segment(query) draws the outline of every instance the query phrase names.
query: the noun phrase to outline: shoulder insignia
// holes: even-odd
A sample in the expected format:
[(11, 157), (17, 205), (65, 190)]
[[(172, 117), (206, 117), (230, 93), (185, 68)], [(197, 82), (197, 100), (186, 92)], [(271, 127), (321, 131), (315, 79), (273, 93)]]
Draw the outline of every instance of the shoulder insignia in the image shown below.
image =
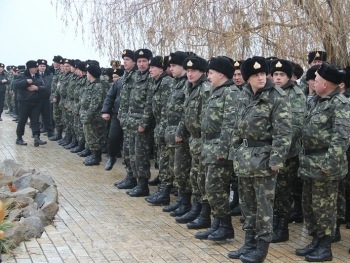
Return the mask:
[(274, 89), (282, 96), (286, 96), (286, 92), (284, 90), (277, 86), (274, 86)]
[(304, 95), (304, 94), (300, 88), (298, 86), (294, 85), (293, 88), (296, 94), (299, 95)]
[(342, 94), (338, 94), (337, 97), (338, 99), (339, 97), (339, 99), (343, 104), (346, 103), (350, 103), (349, 99), (347, 98)]

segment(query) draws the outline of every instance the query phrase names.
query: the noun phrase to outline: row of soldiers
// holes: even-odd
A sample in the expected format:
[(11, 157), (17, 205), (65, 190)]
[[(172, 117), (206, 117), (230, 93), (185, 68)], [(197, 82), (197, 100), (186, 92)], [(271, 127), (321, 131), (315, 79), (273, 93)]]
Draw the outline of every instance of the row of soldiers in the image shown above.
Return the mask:
[[(165, 204), (163, 211), (168, 212), (180, 223), (186, 223), (189, 229), (209, 229), (195, 234), (196, 238), (218, 241), (234, 237), (229, 204), (230, 183), (234, 184), (240, 198), (240, 207), (244, 216), (245, 244), (240, 250), (229, 252), (229, 258), (238, 258), (245, 262), (262, 262), (267, 255), (269, 243), (288, 240), (288, 219), (291, 206), (291, 183), (297, 181), (298, 175), (304, 179), (303, 206), (305, 219), (309, 232), (313, 237), (312, 243), (304, 249), (295, 251), (309, 261), (332, 260), (330, 244), (335, 221), (335, 213), (339, 181), (347, 172), (346, 151), (349, 145), (347, 118), (349, 101), (340, 93), (344, 72), (323, 60), (324, 52), (313, 52), (309, 54), (310, 65), (318, 64), (307, 71), (305, 81), (309, 82), (307, 96), (313, 95), (308, 104), (305, 94), (297, 85), (293, 79), (298, 71), (291, 61), (280, 59), (267, 60), (261, 57), (255, 57), (242, 61), (236, 61), (224, 56), (212, 58), (209, 62), (193, 53), (178, 51), (170, 54), (167, 60), (160, 56), (154, 56), (148, 48), (135, 51), (124, 50), (122, 56), (126, 73), (109, 90), (101, 83), (99, 67), (95, 61), (89, 62), (79, 69), (79, 65), (57, 57), (57, 80), (52, 82), (52, 104), (62, 116), (62, 127), (55, 117), (56, 133), (52, 139), (60, 138), (64, 127), (67, 141), (72, 141), (73, 133), (80, 142), (79, 130), (69, 127), (79, 117), (84, 136), (91, 154), (84, 160), (85, 164), (95, 164), (100, 162), (102, 146), (106, 137), (106, 120), (114, 121), (122, 130), (122, 149), (127, 175), (125, 179), (115, 184), (119, 189), (128, 189), (127, 194), (132, 197), (145, 196), (148, 203), (156, 205)], [(150, 157), (152, 144), (156, 143), (160, 183), (157, 191), (149, 196), (148, 181), (150, 177)], [(81, 71), (87, 70), (89, 83), (79, 84), (82, 78), (71, 73), (72, 67)], [(178, 188), (178, 197), (175, 203), (169, 205), (171, 185)], [(75, 109), (74, 102), (74, 92), (78, 103), (80, 98), (80, 109)], [(109, 159), (110, 167), (114, 165), (115, 159)], [(230, 179), (234, 171), (237, 180)], [(111, 129), (109, 135), (117, 133)]]

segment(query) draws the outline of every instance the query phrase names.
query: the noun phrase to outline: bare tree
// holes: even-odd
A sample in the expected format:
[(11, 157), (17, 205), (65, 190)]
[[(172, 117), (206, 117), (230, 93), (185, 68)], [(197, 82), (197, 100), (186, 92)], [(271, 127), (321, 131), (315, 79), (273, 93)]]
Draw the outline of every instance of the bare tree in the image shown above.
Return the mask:
[(208, 58), (215, 55), (225, 55), (238, 59), (242, 59), (252, 55), (275, 56), (286, 58), (305, 65), (308, 51), (318, 49), (327, 51), (331, 62), (341, 66), (350, 65), (350, 59), (348, 50), (349, 36), (349, 25), (346, 18), (346, 10), (350, 10), (350, 0), (335, 1), (327, 0), (295, 0), (291, 1), (273, 0), (244, 0), (240, 1), (230, 0), (86, 0), (56, 0), (56, 6), (65, 25), (72, 24), (86, 36), (101, 53), (109, 55), (111, 58), (120, 57), (120, 52), (125, 48), (135, 49), (146, 47), (158, 54), (164, 55), (176, 50), (192, 51), (200, 55)]

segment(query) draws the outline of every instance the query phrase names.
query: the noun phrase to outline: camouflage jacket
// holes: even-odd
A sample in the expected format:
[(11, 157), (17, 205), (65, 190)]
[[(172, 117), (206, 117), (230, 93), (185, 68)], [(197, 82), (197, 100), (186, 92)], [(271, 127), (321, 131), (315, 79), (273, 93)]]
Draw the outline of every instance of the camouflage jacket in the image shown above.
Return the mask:
[(207, 102), (210, 95), (211, 86), (204, 73), (195, 85), (193, 85), (187, 81), (185, 93), (186, 97), (184, 104), (184, 113), (176, 131), (176, 136), (183, 138), (186, 137), (187, 130), (191, 135), (192, 137), (199, 138), (201, 137), (201, 124), (203, 115), (206, 108)]
[(65, 73), (65, 75), (59, 80), (58, 85), (59, 85), (56, 90), (55, 94), (55, 98), (58, 99), (59, 99), (59, 105), (58, 103), (60, 109), (64, 109), (64, 104), (66, 103), (65, 101), (67, 97), (67, 86), (68, 86), (73, 75), (71, 72), (67, 72), (69, 73)]
[(82, 77), (77, 78), (76, 84), (73, 95), (72, 111), (74, 115), (79, 115), (80, 109), (80, 105), (82, 96), (85, 88), (88, 84), (88, 82), (86, 76), (86, 75)]
[(240, 176), (247, 177), (257, 177), (268, 176), (276, 174), (270, 167), (283, 167), (287, 157), (291, 143), (292, 131), (292, 121), (291, 106), (286, 93), (280, 88), (276, 86), (268, 79), (265, 87), (259, 90), (254, 94), (249, 83), (243, 90), (240, 98), (240, 102), (238, 118), (234, 129), (232, 142), (234, 151), (229, 154), (231, 158), (233, 154), (233, 161), (235, 173)]
[(307, 104), (306, 99), (304, 94), (300, 88), (294, 84), (294, 81), (290, 80), (287, 84), (281, 87), (287, 94), (288, 99), (291, 105), (292, 119), (292, 138), (290, 150), (287, 158), (298, 156), (301, 150), (301, 144), (300, 142), (302, 129), (307, 110)]
[(323, 98), (316, 95), (312, 107), (309, 111), (304, 123), (302, 134), (302, 138), (303, 152), (299, 155), (300, 160), (299, 173), (300, 177), (307, 177), (315, 179), (327, 179), (331, 180), (343, 178), (347, 173), (348, 167), (346, 154), (350, 141), (350, 105), (349, 100), (340, 93), (340, 89), (338, 87), (334, 92)]
[[(203, 156), (204, 163), (221, 163), (226, 162), (229, 154), (229, 146), (232, 135), (233, 129), (238, 112), (238, 98), (241, 91), (234, 85), (232, 80), (228, 80), (227, 82), (213, 90), (208, 100), (208, 103), (203, 116), (201, 127), (203, 142), (202, 156)], [(220, 160), (216, 159), (220, 156)]]
[(101, 115), (101, 111), (105, 96), (106, 96), (106, 89), (98, 78), (95, 81), (88, 84), (84, 90), (81, 98), (80, 109), (80, 117), (82, 123), (90, 123), (98, 121), (103, 121)]
[(186, 73), (184, 76), (177, 78), (173, 79), (173, 86), (165, 107), (163, 107), (162, 111), (161, 126), (164, 131), (165, 129), (165, 141), (168, 146), (173, 147), (180, 145), (188, 141), (188, 136), (183, 136), (183, 142), (179, 143), (175, 143), (175, 136), (177, 127), (183, 117), (184, 111), (185, 92), (187, 79)]
[(73, 111), (74, 98), (74, 94), (77, 84), (79, 80), (79, 76), (78, 76), (74, 74), (73, 75), (67, 87), (67, 95), (65, 103), (65, 108), (69, 111)]
[(137, 131), (138, 127), (141, 126), (146, 129), (149, 129), (151, 124), (152, 118), (152, 97), (148, 95), (151, 90), (151, 79), (148, 71), (143, 73), (137, 70), (136, 75), (136, 81), (133, 87), (130, 92), (129, 106), (128, 129), (133, 131)]
[(123, 76), (123, 82), (121, 87), (120, 96), (120, 107), (118, 113), (118, 118), (120, 121), (122, 128), (127, 128), (130, 97), (130, 93), (132, 88), (134, 87), (136, 79), (136, 67), (134, 67), (131, 71), (127, 72), (126, 70)]
[(52, 100), (55, 96), (56, 91), (57, 89), (57, 85), (60, 79), (63, 77), (64, 73), (61, 72), (60, 69), (55, 69), (55, 72), (54, 72), (52, 81), (51, 86), (51, 96), (50, 98), (52, 102)]
[(165, 143), (165, 139), (164, 134), (165, 130), (161, 123), (161, 118), (165, 118), (165, 116), (162, 116), (162, 111), (164, 114), (163, 108), (166, 107), (167, 101), (170, 95), (173, 84), (173, 79), (165, 72), (163, 72), (158, 80), (154, 80), (152, 89), (149, 93), (150, 98), (149, 98), (152, 102), (152, 113), (155, 119), (156, 125), (154, 132), (155, 142), (158, 144)]

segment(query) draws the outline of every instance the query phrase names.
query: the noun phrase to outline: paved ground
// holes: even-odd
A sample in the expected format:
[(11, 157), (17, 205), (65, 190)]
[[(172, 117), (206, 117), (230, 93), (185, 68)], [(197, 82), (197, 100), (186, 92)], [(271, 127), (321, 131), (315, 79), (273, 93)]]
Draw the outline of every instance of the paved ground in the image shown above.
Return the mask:
[[(196, 231), (188, 230), (185, 225), (177, 224), (174, 219), (167, 214), (162, 212), (160, 207), (149, 206), (142, 198), (132, 198), (125, 194), (125, 190), (119, 190), (113, 186), (114, 181), (123, 179), (125, 175), (120, 159), (112, 171), (104, 171), (103, 166), (107, 158), (103, 155), (103, 165), (91, 167), (87, 167), (82, 164), (83, 159), (58, 146), (56, 142), (50, 142), (35, 149), (28, 125), (24, 139), (28, 142), (28, 146), (16, 146), (15, 141), (15, 124), (8, 115), (3, 114), (4, 121), (0, 122), (0, 159), (9, 158), (35, 168), (43, 173), (52, 175), (58, 185), (60, 208), (53, 225), (47, 227), (41, 238), (28, 241), (23, 243), (15, 250), (13, 255), (3, 255), (3, 260), (8, 263), (75, 262), (87, 263), (92, 262), (107, 262), (124, 263), (141, 262), (145, 263), (178, 262), (188, 263), (193, 262), (234, 262), (226, 257), (228, 251), (238, 249), (242, 244), (244, 236), (237, 216), (232, 218), (236, 237), (228, 242), (219, 243), (197, 240), (193, 236)], [(290, 241), (280, 244), (271, 244), (266, 262), (304, 262), (302, 257), (294, 255), (295, 248), (304, 247), (310, 240), (301, 224), (291, 224), (290, 229)], [(344, 224), (341, 228), (342, 241), (333, 245), (334, 262), (350, 262), (350, 256), (348, 252), (350, 245), (350, 230), (345, 229)], [(157, 171), (153, 169), (152, 176), (156, 175)]]

